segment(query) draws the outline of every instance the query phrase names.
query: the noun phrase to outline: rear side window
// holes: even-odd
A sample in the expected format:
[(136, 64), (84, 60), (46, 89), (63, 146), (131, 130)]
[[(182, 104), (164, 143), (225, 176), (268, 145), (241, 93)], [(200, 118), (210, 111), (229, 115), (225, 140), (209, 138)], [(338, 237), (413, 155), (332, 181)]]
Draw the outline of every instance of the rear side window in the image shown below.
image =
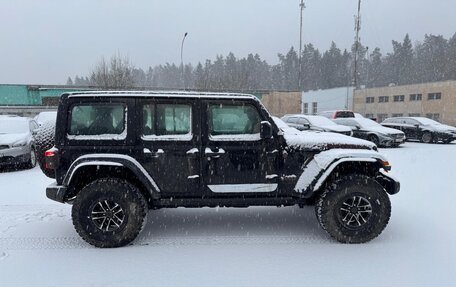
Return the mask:
[(211, 137), (235, 135), (253, 135), (258, 134), (259, 139), (260, 125), (260, 117), (255, 107), (248, 105), (228, 105), (218, 104), (209, 106), (209, 133)]
[(191, 105), (179, 104), (148, 104), (143, 106), (143, 137), (146, 139), (159, 139), (183, 137), (191, 139)]
[(337, 111), (335, 117), (338, 118), (354, 118), (355, 116), (353, 112), (349, 111)]
[(72, 106), (70, 114), (70, 124), (68, 132), (68, 137), (71, 139), (86, 138), (87, 136), (100, 138), (119, 139), (126, 137), (126, 126), (125, 122), (126, 114), (126, 107), (122, 104), (98, 104), (79, 104)]

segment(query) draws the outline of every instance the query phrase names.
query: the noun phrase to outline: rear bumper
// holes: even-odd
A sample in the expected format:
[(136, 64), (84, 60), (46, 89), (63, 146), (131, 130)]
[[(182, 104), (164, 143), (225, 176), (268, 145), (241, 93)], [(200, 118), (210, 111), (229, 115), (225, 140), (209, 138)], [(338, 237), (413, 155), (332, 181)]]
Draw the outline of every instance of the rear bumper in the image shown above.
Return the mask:
[(67, 189), (66, 187), (59, 185), (58, 186), (56, 182), (54, 182), (46, 188), (46, 195), (49, 199), (62, 203), (66, 202), (64, 201)]

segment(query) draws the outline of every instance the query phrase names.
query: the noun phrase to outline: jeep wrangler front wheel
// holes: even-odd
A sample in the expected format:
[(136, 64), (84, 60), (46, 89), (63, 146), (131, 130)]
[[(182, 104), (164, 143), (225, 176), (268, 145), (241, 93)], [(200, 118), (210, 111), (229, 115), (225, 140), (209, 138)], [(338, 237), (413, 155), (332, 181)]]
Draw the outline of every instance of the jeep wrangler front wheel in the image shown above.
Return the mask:
[(73, 224), (78, 234), (87, 242), (97, 247), (107, 248), (124, 246), (133, 241), (140, 232), (145, 222), (147, 210), (147, 205), (143, 196), (137, 188), (128, 182), (116, 179), (100, 179), (94, 181), (86, 186), (80, 191), (75, 200), (72, 209), (72, 216)]
[(317, 201), (316, 208), (316, 214), (320, 224), (330, 235), (338, 241), (344, 243), (362, 243), (367, 242), (378, 236), (386, 226), (389, 220), (391, 212), (391, 206), (389, 198), (382, 186), (376, 181), (369, 177), (361, 175), (351, 175), (344, 177), (328, 186)]

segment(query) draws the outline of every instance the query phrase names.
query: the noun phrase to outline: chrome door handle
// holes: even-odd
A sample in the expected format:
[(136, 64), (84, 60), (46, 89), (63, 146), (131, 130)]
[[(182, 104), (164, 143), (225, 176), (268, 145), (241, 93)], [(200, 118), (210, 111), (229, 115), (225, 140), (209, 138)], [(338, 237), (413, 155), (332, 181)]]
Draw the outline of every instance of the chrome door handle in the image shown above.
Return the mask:
[(148, 148), (144, 148), (143, 151), (145, 155), (148, 155), (152, 157), (156, 157), (155, 158), (160, 156), (164, 154), (164, 150), (162, 149), (157, 149), (157, 150), (153, 152), (149, 149)]
[(224, 154), (225, 154), (225, 152), (222, 148), (218, 148), (218, 149), (214, 151), (210, 148), (206, 147), (205, 150), (205, 156), (212, 157), (219, 157)]

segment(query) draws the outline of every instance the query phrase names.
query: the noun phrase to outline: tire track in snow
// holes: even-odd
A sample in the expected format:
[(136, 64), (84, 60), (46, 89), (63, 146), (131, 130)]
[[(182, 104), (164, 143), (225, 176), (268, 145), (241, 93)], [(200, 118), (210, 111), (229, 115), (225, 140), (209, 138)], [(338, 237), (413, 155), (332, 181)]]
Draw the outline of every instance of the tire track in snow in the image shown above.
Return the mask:
[[(308, 236), (198, 236), (186, 237), (188, 236), (164, 237), (153, 238), (143, 237), (134, 242), (128, 246), (136, 247), (147, 246), (151, 247), (176, 246), (193, 246), (240, 245), (293, 245), (322, 244), (332, 244), (332, 240), (323, 238), (319, 236), (313, 236)], [(88, 244), (78, 237), (14, 237), (10, 238), (0, 238), (0, 248), (3, 250), (48, 250), (71, 249), (84, 249), (95, 248)]]

